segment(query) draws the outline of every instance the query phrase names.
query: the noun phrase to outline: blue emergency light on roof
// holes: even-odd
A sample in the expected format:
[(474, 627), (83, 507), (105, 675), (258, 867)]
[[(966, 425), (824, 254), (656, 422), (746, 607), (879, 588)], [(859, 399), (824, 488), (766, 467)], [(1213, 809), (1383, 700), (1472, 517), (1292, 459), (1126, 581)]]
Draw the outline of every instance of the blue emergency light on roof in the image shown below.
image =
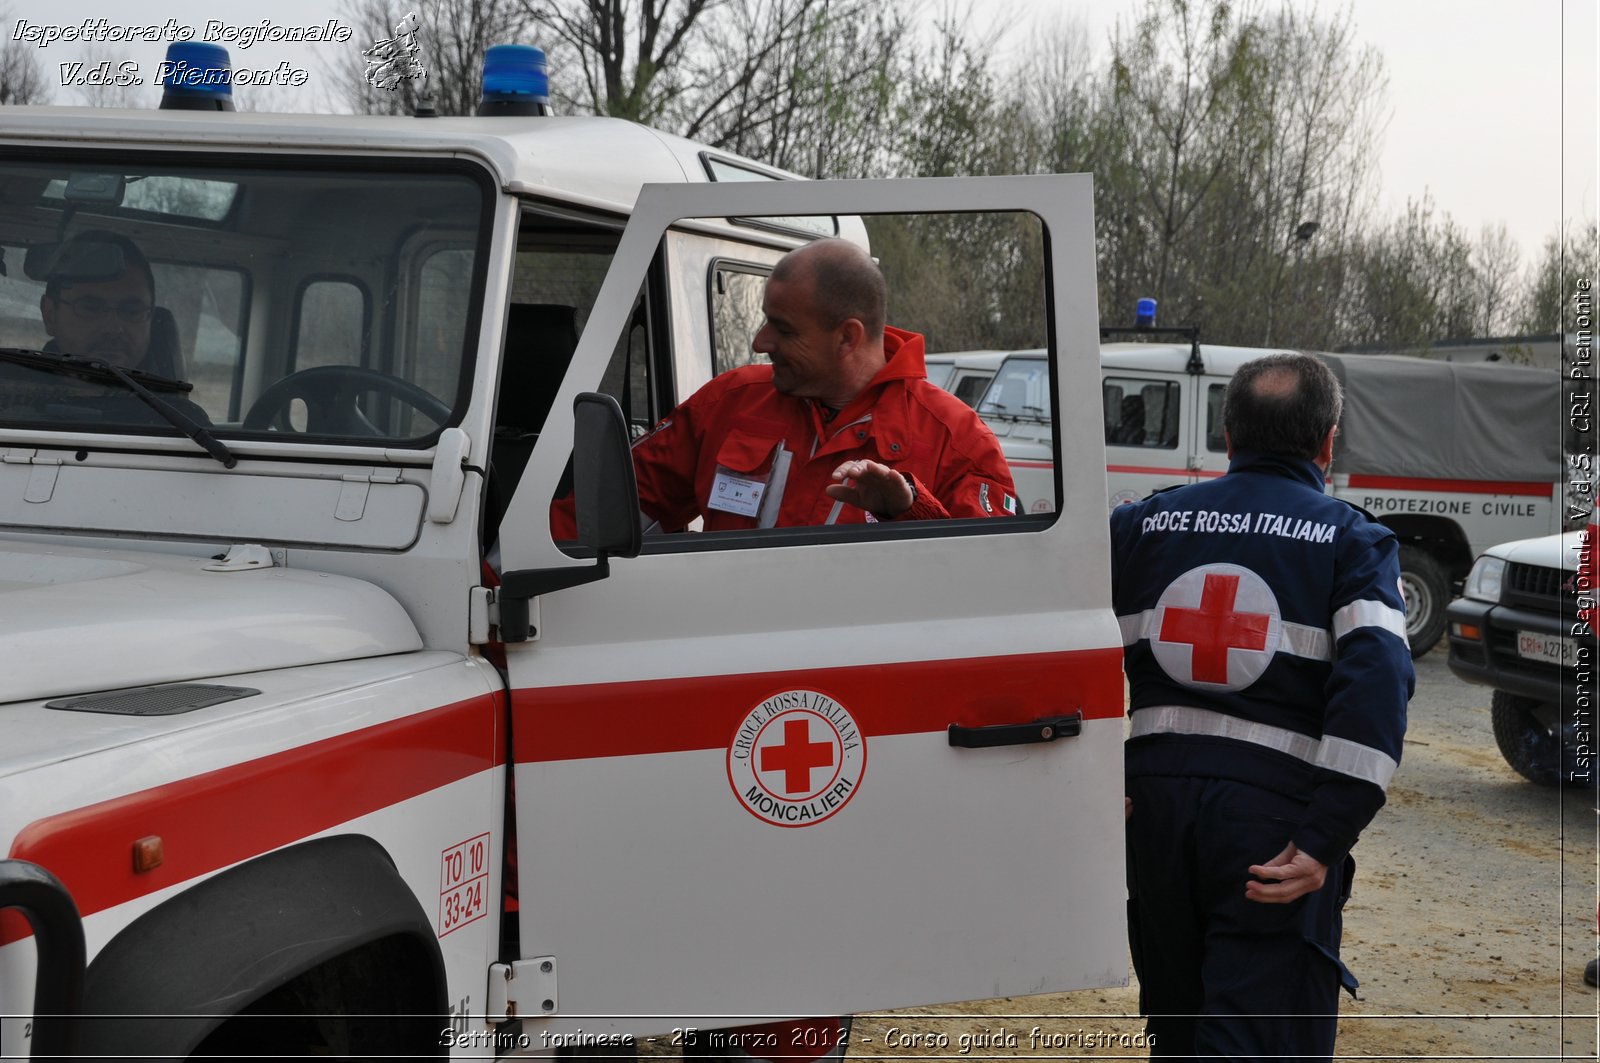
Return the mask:
[(545, 53), (540, 49), (529, 45), (503, 44), (489, 47), (485, 53), (482, 80), (482, 95), (477, 111), (479, 116), (523, 116), (548, 114), (548, 73)]
[(1145, 297), (1138, 300), (1136, 306), (1136, 315), (1135, 326), (1141, 328), (1153, 328), (1155, 324), (1157, 302), (1154, 298)]
[(233, 111), (231, 58), (226, 48), (207, 42), (188, 41), (170, 43), (165, 59), (157, 67), (158, 83), (165, 88), (159, 109), (182, 109), (216, 111)]

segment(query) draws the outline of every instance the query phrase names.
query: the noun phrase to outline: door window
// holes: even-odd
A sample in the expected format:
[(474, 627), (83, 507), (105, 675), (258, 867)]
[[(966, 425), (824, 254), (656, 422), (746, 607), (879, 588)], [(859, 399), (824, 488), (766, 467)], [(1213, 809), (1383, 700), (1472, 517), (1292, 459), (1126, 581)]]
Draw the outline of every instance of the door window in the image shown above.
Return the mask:
[(710, 294), (713, 373), (718, 374), (739, 366), (764, 362), (765, 358), (753, 350), (753, 341), (763, 322), (762, 299), (767, 271), (757, 267), (727, 262), (719, 262), (713, 265)]
[(1211, 384), (1207, 390), (1206, 431), (1206, 445), (1208, 452), (1225, 453), (1227, 448), (1223, 430), (1222, 408), (1226, 389), (1226, 384)]
[(1172, 382), (1151, 381), (1143, 378), (1107, 377), (1102, 386), (1105, 438), (1106, 445), (1163, 449), (1175, 449), (1178, 443), (1179, 425), (1179, 386)]
[[(799, 308), (775, 326), (767, 342), (794, 344), (794, 359), (779, 358), (777, 374), (671, 416), (634, 454), (646, 524), (664, 533), (649, 540), (647, 552), (671, 552), (713, 535), (728, 548), (754, 544), (745, 533), (761, 531), (766, 541), (808, 541), (849, 531), (853, 537), (932, 533), (924, 520), (890, 520), (828, 491), (834, 470), (846, 461), (865, 458), (912, 476), (951, 521), (1052, 520), (1053, 516), (1022, 517), (1015, 480), (1021, 471), (1053, 481), (1052, 438), (1051, 371), (1046, 357), (1034, 359), (1026, 430), (1002, 441), (986, 421), (913, 396), (932, 387), (920, 377), (924, 349), (1046, 348), (1048, 335), (1043, 262), (1046, 244), (1043, 225), (1033, 214), (883, 215), (868, 217), (860, 234), (881, 269), (888, 296), (886, 324), (897, 330), (885, 343), (897, 370), (857, 393), (890, 396), (890, 402), (830, 407), (849, 423), (817, 422), (812, 415), (821, 364), (803, 333), (838, 305), (839, 321), (858, 315), (848, 280), (830, 280), (818, 291), (812, 323)], [(709, 351), (716, 375), (769, 360), (752, 345), (765, 325), (766, 267), (719, 257), (703, 275), (704, 293), (689, 291), (684, 298), (706, 298), (709, 336), (694, 335), (694, 315), (673, 312), (675, 349)], [(606, 259), (597, 253), (591, 262), (556, 270), (569, 286), (575, 276), (592, 276), (596, 293)], [(556, 489), (555, 538), (571, 539), (571, 527), (562, 517), (566, 484)], [(695, 219), (696, 230), (736, 228), (741, 218)], [(986, 382), (979, 373), (957, 394), (969, 401)], [(986, 437), (988, 455), (969, 463), (965, 458)], [(614, 392), (615, 356), (600, 389)], [(1028, 495), (1054, 498), (1053, 485)], [(702, 528), (707, 535), (677, 535)]]

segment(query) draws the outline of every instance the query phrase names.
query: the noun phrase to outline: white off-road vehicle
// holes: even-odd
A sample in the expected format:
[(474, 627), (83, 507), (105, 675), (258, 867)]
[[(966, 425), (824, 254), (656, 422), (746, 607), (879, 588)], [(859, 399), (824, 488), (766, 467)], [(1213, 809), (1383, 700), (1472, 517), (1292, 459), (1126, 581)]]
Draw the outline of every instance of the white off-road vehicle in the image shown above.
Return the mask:
[[(1124, 982), (1120, 636), (1109, 606), (1108, 538), (1101, 508), (1058, 505), (1042, 516), (641, 537), (628, 444), (715, 373), (749, 354), (763, 276), (785, 252), (823, 233), (867, 243), (876, 219), (950, 211), (1016, 212), (1049, 260), (1051, 406), (1062, 414), (1049, 451), (1067, 498), (1100, 492), (1092, 194), (1088, 177), (810, 183), (648, 128), (498, 99), (477, 118), (301, 116), (190, 109), (0, 108), (0, 909), (0, 1055), (462, 1057), (685, 1040), (690, 1029)], [(838, 1055), (806, 1025), (751, 1054)], [(553, 498), (574, 492), (580, 537), (558, 544), (548, 515)]]
[(1545, 785), (1595, 785), (1596, 638), (1592, 623), (1596, 594), (1593, 542), (1599, 528), (1591, 522), (1585, 530), (1499, 544), (1478, 557), (1465, 583), (1462, 597), (1449, 606), (1449, 667), (1461, 679), (1494, 687), (1491, 708), (1494, 737), (1507, 763), (1527, 779)]

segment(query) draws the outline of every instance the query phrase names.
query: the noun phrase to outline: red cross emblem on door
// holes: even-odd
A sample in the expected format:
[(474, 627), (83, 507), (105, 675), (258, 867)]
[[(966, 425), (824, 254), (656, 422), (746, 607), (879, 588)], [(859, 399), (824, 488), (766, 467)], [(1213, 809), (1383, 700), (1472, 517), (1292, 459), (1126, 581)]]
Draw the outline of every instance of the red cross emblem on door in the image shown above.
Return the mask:
[(814, 742), (809, 739), (809, 721), (803, 717), (783, 720), (782, 743), (759, 748), (760, 772), (783, 772), (783, 789), (786, 795), (808, 794), (813, 788), (811, 783), (812, 769), (833, 767), (834, 761), (834, 744), (830, 741)]
[(1269, 586), (1252, 571), (1237, 565), (1217, 564), (1195, 568), (1177, 578), (1162, 594), (1156, 606), (1156, 625), (1150, 637), (1151, 649), (1164, 670), (1182, 684), (1236, 690), (1249, 686), (1266, 669), (1282, 638), (1281, 610)]
[(746, 713), (731, 736), (727, 758), (728, 779), (735, 797), (754, 816), (777, 826), (802, 827), (825, 821), (841, 810), (857, 793), (865, 767), (866, 740), (850, 710), (825, 694), (809, 690), (786, 690), (772, 695)]

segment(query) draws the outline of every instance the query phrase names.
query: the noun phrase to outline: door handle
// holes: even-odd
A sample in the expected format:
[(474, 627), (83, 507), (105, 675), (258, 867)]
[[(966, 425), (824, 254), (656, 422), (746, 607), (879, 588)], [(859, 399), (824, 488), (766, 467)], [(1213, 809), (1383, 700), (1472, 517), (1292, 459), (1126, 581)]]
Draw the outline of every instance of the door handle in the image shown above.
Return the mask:
[(952, 724), (948, 726), (948, 743), (952, 747), (975, 748), (1052, 742), (1059, 738), (1076, 736), (1080, 733), (1083, 718), (1081, 711), (1070, 715), (1043, 717), (1026, 723), (971, 727)]

